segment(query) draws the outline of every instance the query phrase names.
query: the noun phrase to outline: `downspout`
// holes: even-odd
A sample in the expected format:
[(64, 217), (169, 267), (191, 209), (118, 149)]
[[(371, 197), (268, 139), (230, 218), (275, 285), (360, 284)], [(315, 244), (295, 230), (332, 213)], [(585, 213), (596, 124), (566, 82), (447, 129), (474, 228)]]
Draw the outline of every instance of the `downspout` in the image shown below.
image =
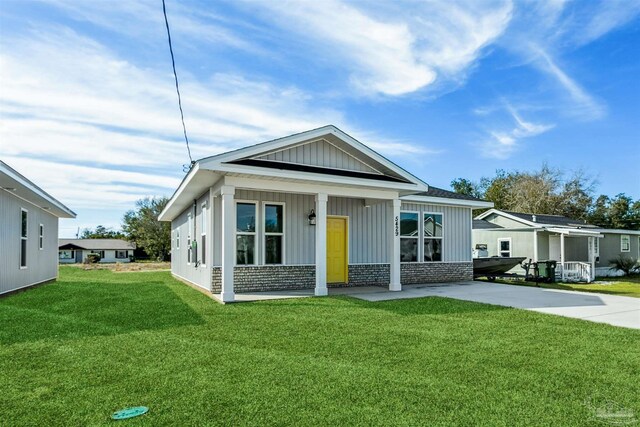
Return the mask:
[(198, 267), (200, 263), (197, 257), (197, 238), (196, 234), (197, 222), (196, 217), (197, 219), (197, 201), (195, 198), (193, 201), (193, 231), (192, 229), (193, 236), (191, 244), (192, 246), (191, 251), (192, 249), (192, 255), (194, 258), (194, 268)]

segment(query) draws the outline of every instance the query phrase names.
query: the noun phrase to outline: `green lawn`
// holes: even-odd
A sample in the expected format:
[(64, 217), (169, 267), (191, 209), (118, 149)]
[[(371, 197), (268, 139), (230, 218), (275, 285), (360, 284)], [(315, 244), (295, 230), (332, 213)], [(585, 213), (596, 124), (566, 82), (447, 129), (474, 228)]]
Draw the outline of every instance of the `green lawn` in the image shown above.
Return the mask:
[[(584, 283), (543, 283), (527, 282), (521, 279), (496, 279), (497, 283), (528, 286), (536, 286), (553, 289), (574, 290), (580, 291), (601, 293), (624, 296), (628, 296), (640, 298), (640, 275), (637, 274), (625, 277), (599, 277), (593, 282), (588, 284)], [(479, 280), (487, 281), (484, 278)]]
[(519, 310), (439, 298), (370, 303), (346, 297), (313, 298), (223, 305), (172, 279), (168, 272), (128, 273), (92, 271), (62, 267), (59, 282), (0, 299), (0, 425), (107, 425), (112, 412), (127, 406), (147, 405), (150, 413), (117, 425), (386, 425), (578, 426), (595, 424), (591, 409), (612, 402), (632, 411), (640, 418), (640, 331)]

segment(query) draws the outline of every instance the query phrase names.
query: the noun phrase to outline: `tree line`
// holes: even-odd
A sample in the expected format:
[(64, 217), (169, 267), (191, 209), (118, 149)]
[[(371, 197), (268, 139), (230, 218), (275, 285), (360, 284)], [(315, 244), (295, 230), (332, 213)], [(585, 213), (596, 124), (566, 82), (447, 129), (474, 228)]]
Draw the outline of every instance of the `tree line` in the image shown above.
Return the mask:
[(123, 239), (135, 243), (137, 248), (151, 259), (164, 261), (169, 259), (171, 248), (170, 222), (158, 222), (157, 218), (167, 204), (169, 199), (165, 197), (139, 199), (136, 203), (136, 208), (125, 213), (122, 220), (122, 231), (118, 231), (99, 225), (94, 229), (87, 228), (82, 230), (79, 237), (83, 239)]
[(602, 194), (595, 196), (597, 181), (581, 170), (575, 171), (568, 175), (559, 169), (543, 164), (539, 170), (529, 172), (497, 170), (494, 177), (482, 177), (478, 183), (461, 177), (450, 182), (454, 192), (483, 199), (494, 203), (496, 209), (526, 213), (560, 215), (606, 228), (640, 230), (640, 200), (634, 200), (622, 192), (612, 197)]

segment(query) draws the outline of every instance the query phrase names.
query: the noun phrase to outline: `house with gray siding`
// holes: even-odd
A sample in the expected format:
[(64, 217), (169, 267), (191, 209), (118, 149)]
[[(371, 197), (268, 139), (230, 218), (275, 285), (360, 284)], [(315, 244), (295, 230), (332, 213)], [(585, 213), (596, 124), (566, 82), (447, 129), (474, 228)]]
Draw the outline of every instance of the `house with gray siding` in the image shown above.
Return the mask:
[(472, 209), (491, 207), (490, 203), (432, 187), (334, 126), (320, 128), (202, 159), (195, 162), (159, 217), (161, 221), (171, 221), (172, 250), (171, 265), (173, 275), (216, 295), (224, 302), (233, 301), (237, 292), (291, 289), (313, 289), (316, 295), (326, 295), (329, 287), (374, 285), (387, 287), (393, 291), (401, 290), (403, 284), (468, 280), (472, 279), (471, 238)]
[(100, 263), (128, 263), (133, 255), (136, 248), (136, 244), (120, 239), (59, 239), (59, 245), (58, 249), (59, 259), (60, 264), (80, 263), (85, 261), (89, 254), (96, 254), (100, 256)]
[[(597, 276), (618, 275), (622, 272), (611, 271), (610, 261), (620, 256), (640, 261), (640, 231), (612, 229), (604, 229), (585, 222), (557, 215), (547, 215), (513, 212), (491, 209), (475, 217), (473, 224), (473, 246), (486, 245), (488, 256), (501, 256), (524, 257), (533, 261), (554, 260), (558, 262), (557, 275), (561, 280), (590, 282)], [(524, 273), (520, 267), (515, 267), (511, 272)]]
[(58, 272), (58, 218), (75, 218), (75, 213), (5, 163), (0, 160), (0, 295), (56, 279)]

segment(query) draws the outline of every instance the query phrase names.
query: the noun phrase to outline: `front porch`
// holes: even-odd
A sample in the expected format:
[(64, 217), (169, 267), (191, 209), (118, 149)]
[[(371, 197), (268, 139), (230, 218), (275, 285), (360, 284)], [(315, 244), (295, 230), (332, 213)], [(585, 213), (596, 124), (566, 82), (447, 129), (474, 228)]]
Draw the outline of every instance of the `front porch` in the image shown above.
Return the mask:
[(535, 261), (547, 259), (557, 261), (556, 272), (556, 280), (564, 282), (584, 282), (589, 283), (595, 279), (595, 263), (598, 256), (599, 238), (604, 237), (597, 232), (587, 230), (563, 228), (558, 227), (541, 230), (534, 230), (533, 240)]

